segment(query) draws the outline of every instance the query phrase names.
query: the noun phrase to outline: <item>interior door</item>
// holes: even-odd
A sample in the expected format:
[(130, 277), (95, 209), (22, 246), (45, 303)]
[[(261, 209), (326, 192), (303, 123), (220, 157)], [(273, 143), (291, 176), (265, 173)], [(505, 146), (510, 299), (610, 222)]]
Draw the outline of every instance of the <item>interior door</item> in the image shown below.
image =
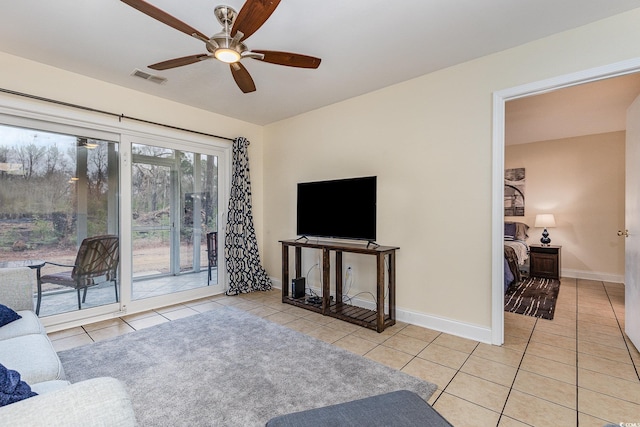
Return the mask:
[(627, 237), (625, 241), (625, 332), (637, 349), (640, 349), (640, 184), (640, 97), (637, 97), (627, 110), (626, 151), (626, 162), (625, 219), (627, 231)]

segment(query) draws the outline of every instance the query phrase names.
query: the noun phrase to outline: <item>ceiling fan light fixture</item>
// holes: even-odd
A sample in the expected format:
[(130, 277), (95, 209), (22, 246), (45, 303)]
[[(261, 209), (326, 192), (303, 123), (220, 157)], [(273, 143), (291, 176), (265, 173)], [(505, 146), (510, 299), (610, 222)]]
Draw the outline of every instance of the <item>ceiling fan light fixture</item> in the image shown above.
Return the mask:
[(241, 55), (235, 50), (227, 48), (219, 48), (214, 53), (215, 57), (219, 60), (226, 63), (236, 63), (241, 59)]
[[(240, 62), (244, 57), (278, 65), (302, 68), (318, 68), (321, 59), (289, 52), (271, 51), (250, 51), (243, 41), (256, 32), (269, 18), (275, 10), (281, 0), (244, 0), (244, 4), (238, 13), (232, 8), (224, 5), (216, 7), (214, 11), (215, 15), (222, 27), (221, 31), (210, 37), (151, 4), (146, 0), (121, 0), (126, 4), (152, 18), (189, 36), (204, 42), (207, 53), (186, 56), (156, 63), (147, 66), (154, 70), (166, 70), (199, 62), (206, 59), (215, 58), (230, 65), (230, 70), (237, 85), (245, 94), (256, 90), (255, 85), (248, 71)], [(138, 70), (133, 75), (157, 82), (163, 82), (167, 80)]]

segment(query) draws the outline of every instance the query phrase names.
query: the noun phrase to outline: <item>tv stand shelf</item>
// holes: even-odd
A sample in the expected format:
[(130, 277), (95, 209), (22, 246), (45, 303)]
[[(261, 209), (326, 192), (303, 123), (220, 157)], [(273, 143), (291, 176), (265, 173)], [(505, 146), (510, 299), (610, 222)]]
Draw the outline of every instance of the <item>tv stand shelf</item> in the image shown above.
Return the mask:
[[(381, 246), (373, 246), (361, 244), (295, 240), (282, 240), (282, 298), (282, 302), (372, 329), (381, 332), (387, 327), (395, 324), (395, 252), (399, 247)], [(376, 309), (372, 310), (352, 305), (343, 301), (343, 275), (342, 256), (344, 252), (376, 256), (377, 274), (377, 282)], [(295, 278), (302, 278), (301, 253), (303, 248), (322, 249), (322, 303), (311, 303), (305, 298), (294, 298), (289, 295), (289, 253), (292, 246), (295, 252)], [(330, 299), (330, 287), (331, 251), (335, 252), (335, 299)], [(388, 261), (388, 309), (385, 314), (385, 257)]]

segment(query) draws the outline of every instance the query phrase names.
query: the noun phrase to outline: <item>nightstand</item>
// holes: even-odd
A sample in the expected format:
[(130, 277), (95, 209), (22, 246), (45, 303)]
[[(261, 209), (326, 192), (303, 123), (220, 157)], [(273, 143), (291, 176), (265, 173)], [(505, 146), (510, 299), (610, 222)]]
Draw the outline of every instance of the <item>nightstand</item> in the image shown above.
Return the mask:
[(560, 280), (561, 260), (561, 246), (556, 246), (552, 245), (548, 246), (536, 245), (530, 245), (530, 271), (529, 273), (531, 277), (536, 277), (556, 279)]

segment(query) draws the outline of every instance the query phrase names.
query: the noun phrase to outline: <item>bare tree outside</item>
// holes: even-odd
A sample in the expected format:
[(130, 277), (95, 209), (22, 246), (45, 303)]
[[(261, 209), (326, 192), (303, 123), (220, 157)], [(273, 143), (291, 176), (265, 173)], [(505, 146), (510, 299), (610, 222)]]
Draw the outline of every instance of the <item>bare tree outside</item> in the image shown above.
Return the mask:
[[(78, 233), (87, 234), (89, 230), (77, 230), (74, 224), (77, 213), (77, 203), (78, 185), (85, 185), (89, 188), (88, 218), (92, 232), (106, 232), (106, 201), (108, 189), (106, 180), (108, 165), (106, 159), (107, 148), (112, 142), (96, 140), (92, 150), (78, 144), (78, 137), (6, 126), (0, 126), (0, 260), (8, 260), (58, 251), (76, 251)], [(77, 182), (77, 157), (80, 150), (85, 150), (88, 161), (87, 180), (83, 183)]]

